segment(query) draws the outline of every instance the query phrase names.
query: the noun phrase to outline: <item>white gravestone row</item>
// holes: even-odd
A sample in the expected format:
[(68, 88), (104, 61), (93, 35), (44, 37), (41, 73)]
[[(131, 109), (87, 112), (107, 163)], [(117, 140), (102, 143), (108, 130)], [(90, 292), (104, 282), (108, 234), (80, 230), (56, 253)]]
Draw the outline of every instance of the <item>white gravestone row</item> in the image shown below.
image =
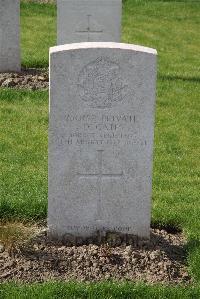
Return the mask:
[(156, 72), (156, 50), (139, 46), (116, 43), (80, 43), (54, 47), (50, 49), (50, 115), (49, 138), (49, 197), (48, 216), (49, 236), (61, 239), (67, 235), (79, 236), (84, 238), (93, 236), (98, 231), (103, 232), (112, 231), (127, 234), (132, 234), (148, 238), (150, 231), (150, 225), (152, 170), (155, 94)]
[(57, 0), (57, 45), (61, 44), (82, 42), (120, 42), (121, 28), (122, 0)]
[[(92, 41), (111, 41), (120, 42), (122, 4), (121, 0), (57, 0), (57, 7), (58, 14), (57, 21), (57, 40), (58, 44)], [(0, 72), (9, 71), (20, 71), (21, 66), (20, 59), (20, 0), (0, 0)]]
[(20, 5), (20, 0), (0, 0), (0, 72), (13, 71), (20, 71), (21, 67), (20, 58)]

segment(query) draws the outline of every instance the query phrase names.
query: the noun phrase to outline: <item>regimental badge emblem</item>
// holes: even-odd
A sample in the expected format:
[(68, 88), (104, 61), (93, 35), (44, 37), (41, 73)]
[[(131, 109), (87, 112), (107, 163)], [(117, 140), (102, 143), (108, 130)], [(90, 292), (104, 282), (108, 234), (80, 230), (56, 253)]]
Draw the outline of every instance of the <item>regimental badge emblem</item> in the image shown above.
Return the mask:
[(100, 57), (83, 67), (78, 77), (78, 92), (81, 99), (83, 101), (93, 108), (100, 108), (98, 109), (110, 108), (114, 106), (118, 103), (123, 101), (127, 93), (128, 85), (124, 81), (121, 75), (120, 65), (110, 60), (110, 58), (104, 57)]

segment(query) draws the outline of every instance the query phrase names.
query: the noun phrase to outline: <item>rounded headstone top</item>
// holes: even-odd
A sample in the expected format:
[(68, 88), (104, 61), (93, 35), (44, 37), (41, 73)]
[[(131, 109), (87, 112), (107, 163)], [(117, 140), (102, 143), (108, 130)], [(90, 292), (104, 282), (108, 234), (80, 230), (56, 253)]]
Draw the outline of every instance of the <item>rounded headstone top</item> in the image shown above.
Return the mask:
[(94, 48), (98, 49), (99, 48), (103, 49), (104, 48), (113, 49), (132, 50), (132, 51), (148, 53), (150, 54), (157, 55), (157, 51), (155, 49), (132, 44), (121, 43), (109, 42), (84, 42), (82, 43), (78, 43), (66, 44), (53, 47), (50, 48), (50, 54), (58, 52), (68, 51), (72, 50), (81, 49), (90, 49)]

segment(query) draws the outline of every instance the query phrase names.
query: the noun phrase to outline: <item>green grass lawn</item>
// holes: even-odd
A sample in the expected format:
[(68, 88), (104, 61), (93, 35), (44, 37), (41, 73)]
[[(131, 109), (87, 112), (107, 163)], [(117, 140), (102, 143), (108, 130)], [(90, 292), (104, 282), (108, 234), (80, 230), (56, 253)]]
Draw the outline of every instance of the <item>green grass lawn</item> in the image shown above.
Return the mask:
[[(2, 286), (2, 299), (71, 299), (138, 299), (196, 299), (200, 299), (200, 288), (196, 286), (197, 287), (189, 287), (187, 288), (178, 286), (176, 287), (148, 286), (143, 284), (123, 283), (118, 284), (110, 282), (111, 283), (97, 283), (93, 284), (75, 283), (61, 283), (56, 282), (52, 283), (41, 284), (27, 285), (23, 285), (7, 284)], [(1, 290), (0, 293), (1, 296)]]
[(188, 0), (184, 1), (172, 1), (125, 0), (123, 19), (123, 42), (134, 43), (156, 48), (158, 52), (159, 62), (159, 74), (165, 77), (174, 78), (174, 79), (183, 78), (197, 79), (199, 76), (200, 61), (199, 60), (200, 34), (199, 25), (200, 27), (200, 5), (199, 1), (192, 1)]
[(22, 1), (21, 6), (21, 38), (22, 54), (22, 65), (25, 67), (48, 67), (49, 47), (56, 45), (56, 6), (52, 4), (48, 4), (27, 3), (24, 1)]
[(0, 124), (1, 122), (0, 165), (1, 170), (0, 177), (0, 218), (10, 218), (30, 219), (46, 218), (47, 196), (47, 152), (48, 148), (47, 143), (48, 111), (48, 93), (45, 91), (34, 92), (9, 90), (0, 90)]
[[(29, 298), (200, 298), (200, 187), (200, 103), (199, 99), (200, 81), (200, 61), (199, 57), (200, 41), (200, 2), (190, 1), (148, 1), (125, 0), (123, 14), (123, 42), (134, 43), (156, 48), (159, 56), (159, 69), (157, 93), (153, 186), (152, 225), (181, 227), (188, 239), (188, 264), (189, 270), (193, 277), (195, 287), (177, 288), (157, 286), (131, 285), (96, 284), (87, 286), (82, 284), (50, 284), (18, 287), (8, 284), (0, 287), (0, 298)], [(0, 89), (0, 168), (0, 217), (4, 219), (36, 220), (46, 218), (47, 202), (47, 163), (48, 93), (44, 91), (29, 91)], [(29, 4), (24, 1), (21, 5), (22, 45), (22, 62), (25, 67), (48, 67), (48, 47), (55, 45), (56, 35), (56, 9), (54, 5)]]

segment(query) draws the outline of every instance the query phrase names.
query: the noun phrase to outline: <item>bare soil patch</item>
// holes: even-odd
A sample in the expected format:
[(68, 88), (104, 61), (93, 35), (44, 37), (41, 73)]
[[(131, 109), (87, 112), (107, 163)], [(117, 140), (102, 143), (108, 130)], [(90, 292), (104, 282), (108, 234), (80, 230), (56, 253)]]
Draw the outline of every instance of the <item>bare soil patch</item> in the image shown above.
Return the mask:
[(49, 77), (48, 70), (46, 69), (24, 69), (19, 73), (0, 73), (0, 87), (5, 88), (12, 88), (23, 89), (34, 90), (43, 89), (47, 90), (49, 86)]
[(168, 233), (164, 230), (151, 229), (151, 239), (149, 243), (143, 242), (135, 242), (134, 237), (132, 243), (130, 237), (128, 244), (121, 240), (120, 244), (118, 237), (113, 239), (113, 235), (109, 235), (102, 244), (95, 244), (90, 241), (84, 245), (65, 245), (48, 240), (46, 230), (37, 226), (24, 230), (27, 237), (29, 229), (34, 237), (18, 242), (15, 236), (15, 242), (7, 242), (4, 237), (0, 247), (0, 282), (10, 281), (31, 282), (42, 282), (50, 280), (69, 281), (69, 280), (86, 281), (116, 280), (119, 281), (125, 280), (132, 281), (142, 281), (150, 283), (157, 283), (157, 282), (169, 284), (184, 283), (190, 283), (191, 279), (187, 272), (186, 263), (186, 241), (182, 233)]

